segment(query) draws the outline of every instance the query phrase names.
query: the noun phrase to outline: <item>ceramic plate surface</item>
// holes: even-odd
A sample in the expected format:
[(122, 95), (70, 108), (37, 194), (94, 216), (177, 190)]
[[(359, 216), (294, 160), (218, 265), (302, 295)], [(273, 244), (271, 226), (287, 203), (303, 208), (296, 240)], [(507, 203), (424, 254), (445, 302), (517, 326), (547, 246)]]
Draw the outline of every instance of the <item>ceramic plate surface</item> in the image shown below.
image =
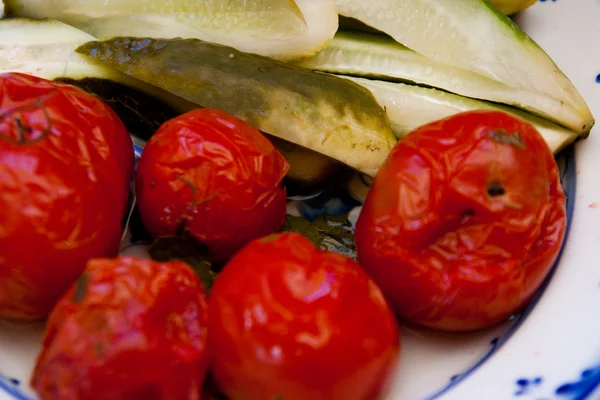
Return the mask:
[[(405, 400), (453, 400), (486, 399), (561, 400), (600, 399), (600, 207), (600, 125), (589, 138), (564, 151), (559, 158), (563, 185), (568, 196), (569, 232), (561, 256), (552, 273), (534, 300), (524, 312), (494, 329), (471, 334), (450, 335), (403, 328), (402, 360), (389, 398)], [(540, 44), (571, 79), (587, 101), (596, 118), (600, 117), (600, 0), (542, 0), (515, 19), (532, 38)], [(0, 321), (0, 399), (36, 399), (27, 384), (39, 349), (43, 326), (39, 324), (17, 324)], [(345, 212), (355, 215), (359, 210), (346, 193), (292, 201), (288, 211), (308, 217)], [(129, 235), (124, 254), (143, 254), (146, 244)]]

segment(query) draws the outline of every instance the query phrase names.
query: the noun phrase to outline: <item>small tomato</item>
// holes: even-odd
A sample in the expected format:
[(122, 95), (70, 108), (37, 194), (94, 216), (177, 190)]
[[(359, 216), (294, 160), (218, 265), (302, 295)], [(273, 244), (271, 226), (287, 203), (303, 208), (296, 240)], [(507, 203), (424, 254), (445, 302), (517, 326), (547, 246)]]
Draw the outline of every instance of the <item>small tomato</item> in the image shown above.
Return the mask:
[(399, 330), (394, 316), (378, 287), (364, 272), (356, 262), (339, 254), (320, 250), (304, 237), (294, 233), (284, 233), (253, 241), (234, 256), (217, 277), (212, 289), (209, 304), (209, 344), (212, 376), (219, 387), (230, 400), (262, 400), (266, 399), (305, 400), (374, 400), (381, 394), (398, 359), (400, 345)]
[(188, 264), (178, 261), (159, 263), (150, 260), (131, 257), (123, 257), (115, 259), (92, 259), (77, 282), (57, 304), (49, 317), (41, 351), (32, 378), (32, 386), (43, 400), (75, 399), (96, 400), (165, 400), (169, 399), (198, 400), (208, 365), (205, 344), (207, 333), (207, 304), (203, 286)]
[(565, 195), (561, 186), (557, 165), (550, 150), (539, 133), (529, 123), (500, 112), (478, 111), (459, 114), (424, 126), (407, 135), (393, 150), (377, 175), (358, 219), (355, 238), (360, 263), (379, 285), (398, 316), (414, 323), (439, 330), (466, 331), (485, 328), (505, 320), (529, 301), (548, 273), (559, 252), (566, 229)]
[(70, 85), (57, 83), (40, 78), (17, 73), (0, 74), (0, 318), (33, 319), (46, 317), (55, 302), (77, 278), (91, 257), (113, 257), (118, 254), (124, 213), (129, 193), (129, 186), (134, 164), (132, 141), (123, 124), (112, 110), (96, 97)]
[(226, 259), (251, 240), (277, 231), (284, 222), (286, 209), (286, 193), (281, 183), (289, 168), (288, 164), (267, 138), (244, 121), (220, 111), (211, 109), (197, 109), (168, 121), (157, 131), (145, 146), (137, 169), (136, 188), (140, 215), (144, 225), (154, 237), (187, 233), (207, 246), (213, 258), (219, 261)]

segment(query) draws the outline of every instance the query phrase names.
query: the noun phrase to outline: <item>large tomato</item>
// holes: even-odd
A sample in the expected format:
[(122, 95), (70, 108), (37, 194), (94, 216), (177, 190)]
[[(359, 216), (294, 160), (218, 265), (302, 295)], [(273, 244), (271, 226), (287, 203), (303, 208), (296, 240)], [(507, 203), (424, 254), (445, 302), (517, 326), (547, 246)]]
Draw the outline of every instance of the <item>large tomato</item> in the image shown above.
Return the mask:
[(424, 126), (411, 133), (395, 147), (376, 176), (357, 223), (356, 242), (359, 261), (379, 285), (399, 317), (415, 323), (440, 330), (463, 331), (479, 329), (501, 322), (527, 303), (548, 273), (561, 247), (566, 227), (565, 197), (559, 179), (558, 168), (551, 152), (541, 136), (530, 124), (500, 112), (478, 111), (456, 115)]
[(77, 282), (58, 303), (50, 315), (40, 354), (32, 378), (32, 386), (43, 400), (77, 399), (94, 400), (198, 400), (208, 365), (205, 343), (207, 336), (207, 303), (203, 286), (193, 271), (187, 264), (177, 261), (162, 263), (131, 257), (123, 257), (115, 259), (92, 259)]
[(144, 148), (137, 170), (136, 189), (140, 215), (144, 225), (154, 237), (184, 233), (189, 234), (207, 246), (215, 260), (220, 261), (226, 259), (251, 240), (277, 231), (284, 222), (286, 209), (286, 193), (281, 183), (289, 168), (288, 164), (267, 138), (245, 122), (222, 111), (210, 109), (198, 109), (167, 121), (153, 136)]
[(45, 317), (55, 302), (80, 274), (89, 258), (118, 255), (122, 219), (127, 201), (134, 159), (131, 139), (122, 123), (111, 109), (94, 96), (75, 87), (17, 73), (0, 75), (0, 317), (8, 318), (29, 319)]
[(355, 261), (338, 254), (322, 251), (301, 235), (292, 233), (285, 233), (255, 240), (235, 255), (216, 278), (209, 302), (209, 349), (211, 353), (212, 375), (220, 389), (232, 400), (275, 400), (375, 400), (381, 394), (398, 359), (400, 343), (397, 323), (380, 290)]

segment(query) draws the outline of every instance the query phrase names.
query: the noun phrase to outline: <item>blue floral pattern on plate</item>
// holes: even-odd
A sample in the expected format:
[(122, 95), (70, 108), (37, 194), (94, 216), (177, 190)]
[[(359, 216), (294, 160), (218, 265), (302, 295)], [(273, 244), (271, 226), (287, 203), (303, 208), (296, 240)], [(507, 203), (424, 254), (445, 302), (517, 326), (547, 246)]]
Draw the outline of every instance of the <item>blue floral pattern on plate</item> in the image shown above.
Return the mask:
[[(591, 368), (585, 369), (577, 379), (562, 384), (556, 387), (553, 391), (553, 398), (560, 400), (584, 400), (588, 398), (600, 384), (600, 365)], [(533, 378), (518, 378), (515, 383), (517, 388), (514, 393), (515, 398), (524, 397), (530, 398), (536, 400), (549, 400), (549, 398), (544, 396), (540, 397), (536, 395), (548, 386), (542, 377), (537, 377)]]
[(20, 383), (17, 379), (7, 377), (0, 372), (0, 391), (4, 391), (5, 394), (9, 395), (13, 398), (17, 400), (34, 400), (26, 394), (20, 387)]

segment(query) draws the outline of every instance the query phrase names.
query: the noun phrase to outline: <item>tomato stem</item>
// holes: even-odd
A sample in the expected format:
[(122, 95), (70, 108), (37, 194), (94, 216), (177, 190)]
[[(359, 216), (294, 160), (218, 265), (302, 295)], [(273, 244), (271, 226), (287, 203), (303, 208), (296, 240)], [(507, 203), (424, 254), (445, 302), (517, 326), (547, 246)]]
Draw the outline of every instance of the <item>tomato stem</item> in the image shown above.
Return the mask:
[(31, 126), (27, 125), (22, 119), (17, 116), (13, 117), (13, 120), (17, 128), (17, 138), (14, 139), (6, 133), (0, 133), (0, 138), (10, 142), (16, 145), (24, 145), (34, 143), (40, 141), (50, 134), (51, 130), (51, 119), (46, 108), (43, 106), (43, 102), (49, 98), (54, 92), (54, 89), (53, 91), (29, 104), (8, 111), (0, 115), (0, 121), (13, 116), (15, 114), (30, 110), (39, 107), (46, 119), (47, 125), (43, 130), (40, 135), (36, 137), (31, 137), (34, 130)]
[(492, 198), (501, 196), (505, 194), (506, 192), (504, 186), (499, 182), (494, 182), (490, 183), (487, 189), (487, 194)]

